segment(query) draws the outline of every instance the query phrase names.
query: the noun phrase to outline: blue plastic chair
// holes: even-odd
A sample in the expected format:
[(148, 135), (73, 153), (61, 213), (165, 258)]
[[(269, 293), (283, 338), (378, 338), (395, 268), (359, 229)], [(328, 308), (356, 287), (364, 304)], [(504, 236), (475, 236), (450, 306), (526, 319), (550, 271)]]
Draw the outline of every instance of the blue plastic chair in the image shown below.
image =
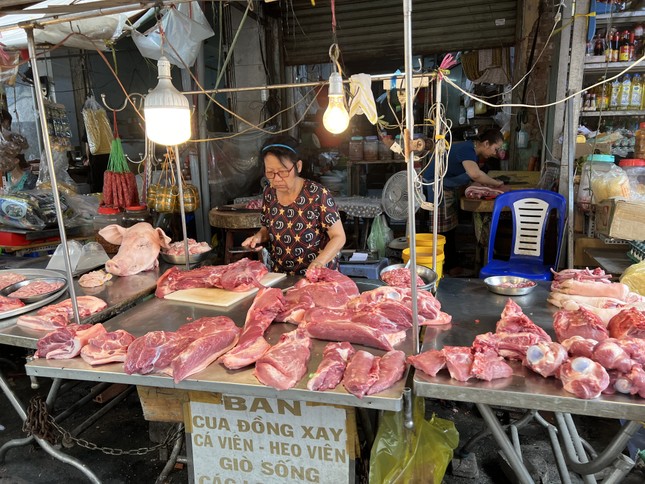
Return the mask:
[[(549, 215), (553, 209), (557, 210), (557, 250), (556, 261), (559, 260), (560, 247), (564, 231), (566, 208), (566, 199), (560, 194), (545, 190), (518, 190), (501, 194), (495, 200), (492, 216), (486, 264), (480, 271), (480, 278), (505, 275), (523, 277), (536, 280), (551, 280), (552, 276), (551, 269), (554, 265), (544, 264), (544, 244)], [(494, 250), (495, 238), (501, 212), (505, 207), (509, 207), (512, 213), (513, 231), (511, 246), (511, 254), (508, 261), (494, 259)]]

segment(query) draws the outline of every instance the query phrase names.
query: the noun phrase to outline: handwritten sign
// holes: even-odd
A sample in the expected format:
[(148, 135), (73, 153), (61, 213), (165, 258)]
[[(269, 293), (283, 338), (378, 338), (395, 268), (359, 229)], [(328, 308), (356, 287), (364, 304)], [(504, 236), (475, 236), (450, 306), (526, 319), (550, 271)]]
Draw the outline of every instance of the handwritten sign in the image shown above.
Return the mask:
[(193, 482), (198, 484), (313, 483), (327, 483), (340, 484), (349, 482), (350, 457), (347, 447), (348, 436), (345, 409), (316, 405), (306, 402), (250, 397), (224, 396), (217, 403), (191, 400), (186, 415), (187, 440), (190, 444), (193, 466)]

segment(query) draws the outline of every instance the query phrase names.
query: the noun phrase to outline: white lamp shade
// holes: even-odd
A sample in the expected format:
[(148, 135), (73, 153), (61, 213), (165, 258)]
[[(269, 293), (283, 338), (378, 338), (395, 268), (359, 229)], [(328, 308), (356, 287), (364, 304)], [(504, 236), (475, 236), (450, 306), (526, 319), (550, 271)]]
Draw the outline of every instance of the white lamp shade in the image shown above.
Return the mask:
[(172, 146), (186, 142), (191, 137), (190, 108), (187, 98), (178, 91), (171, 83), (170, 64), (163, 55), (158, 62), (159, 75), (158, 73), (159, 84), (146, 96), (144, 103), (144, 115), (146, 127), (146, 134), (149, 139), (158, 144)]

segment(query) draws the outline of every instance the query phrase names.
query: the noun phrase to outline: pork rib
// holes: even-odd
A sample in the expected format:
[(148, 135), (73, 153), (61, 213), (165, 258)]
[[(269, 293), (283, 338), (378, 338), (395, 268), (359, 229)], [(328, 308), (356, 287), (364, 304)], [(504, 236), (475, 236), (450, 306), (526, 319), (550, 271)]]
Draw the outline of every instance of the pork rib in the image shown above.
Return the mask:
[(285, 304), (283, 295), (281, 290), (276, 288), (263, 288), (256, 295), (247, 315), (245, 324), (236, 346), (221, 358), (221, 361), (227, 369), (239, 369), (255, 362), (271, 347), (264, 337), (264, 333), (279, 312), (283, 310)]

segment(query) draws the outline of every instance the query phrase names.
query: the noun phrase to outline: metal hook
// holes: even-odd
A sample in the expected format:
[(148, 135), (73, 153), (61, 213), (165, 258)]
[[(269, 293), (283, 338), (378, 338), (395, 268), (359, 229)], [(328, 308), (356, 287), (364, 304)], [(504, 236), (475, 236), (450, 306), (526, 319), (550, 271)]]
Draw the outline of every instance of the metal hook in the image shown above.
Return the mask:
[(340, 54), (340, 50), (338, 44), (336, 43), (332, 43), (329, 49), (329, 56), (330, 58), (335, 64), (339, 73), (342, 73), (342, 70), (340, 66), (339, 61), (338, 59)]
[[(106, 101), (106, 95), (102, 93), (101, 98), (103, 104), (109, 111), (114, 112), (119, 112), (125, 109), (129, 100), (137, 110), (139, 110), (143, 101), (146, 97), (142, 94), (135, 92), (126, 96), (122, 106), (119, 108), (113, 108), (108, 105)], [(140, 101), (139, 101), (138, 105), (130, 99), (136, 96), (140, 97)]]
[(412, 69), (414, 73), (418, 73), (417, 74), (422, 72), (423, 68), (422, 62), (421, 58), (418, 58), (419, 68), (417, 69)]

